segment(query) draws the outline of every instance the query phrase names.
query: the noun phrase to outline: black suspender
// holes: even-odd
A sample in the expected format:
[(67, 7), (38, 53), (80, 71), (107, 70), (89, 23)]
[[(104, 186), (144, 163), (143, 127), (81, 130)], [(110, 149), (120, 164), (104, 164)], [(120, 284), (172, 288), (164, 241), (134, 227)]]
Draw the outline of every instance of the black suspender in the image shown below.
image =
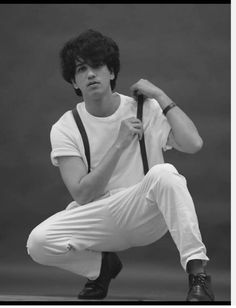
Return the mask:
[[(87, 159), (88, 169), (88, 173), (91, 171), (90, 168), (91, 167), (90, 162), (90, 150), (88, 138), (83, 124), (79, 114), (77, 108), (74, 108), (72, 111), (75, 121), (79, 130), (80, 131), (84, 146), (86, 159)], [(149, 170), (147, 158), (145, 144), (144, 134), (143, 133), (142, 139), (138, 142), (140, 142), (140, 147), (143, 165), (144, 174), (146, 174)], [(137, 114), (137, 118), (141, 120), (142, 122), (143, 106), (143, 95), (139, 95), (138, 98)]]
[(72, 111), (75, 121), (79, 130), (80, 131), (84, 146), (86, 159), (87, 159), (88, 169), (88, 174), (91, 170), (90, 169), (90, 150), (88, 138), (83, 124), (79, 114), (76, 107)]
[[(148, 164), (146, 151), (145, 142), (144, 133), (141, 140), (139, 140), (140, 146), (141, 154), (143, 165), (144, 174), (146, 175), (146, 174), (149, 170)], [(143, 95), (138, 95), (138, 99), (137, 114), (137, 118), (141, 120), (142, 122), (143, 108), (144, 99)]]

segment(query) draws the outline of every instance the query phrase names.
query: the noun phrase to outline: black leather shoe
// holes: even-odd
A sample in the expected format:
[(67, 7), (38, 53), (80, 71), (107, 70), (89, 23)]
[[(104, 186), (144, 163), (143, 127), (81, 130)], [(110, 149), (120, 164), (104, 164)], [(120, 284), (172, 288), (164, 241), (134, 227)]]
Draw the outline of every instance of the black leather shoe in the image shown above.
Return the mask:
[(189, 277), (189, 290), (186, 301), (214, 301), (214, 295), (211, 286), (211, 277), (206, 275), (205, 273), (200, 273), (196, 275), (190, 274)]
[(95, 280), (88, 280), (83, 289), (79, 294), (78, 297), (80, 299), (89, 299), (87, 300), (101, 299), (105, 298), (107, 295), (109, 286), (111, 279), (113, 279), (118, 275), (122, 268), (122, 264), (119, 258), (115, 253), (111, 252), (102, 252), (103, 256), (102, 260), (101, 269), (99, 277)]

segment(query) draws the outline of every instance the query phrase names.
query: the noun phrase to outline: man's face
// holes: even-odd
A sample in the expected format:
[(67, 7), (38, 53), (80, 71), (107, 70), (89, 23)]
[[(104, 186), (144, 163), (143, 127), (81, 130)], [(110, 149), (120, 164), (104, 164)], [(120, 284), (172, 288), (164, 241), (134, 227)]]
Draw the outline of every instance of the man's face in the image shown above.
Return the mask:
[(102, 64), (98, 66), (94, 67), (82, 61), (78, 61), (76, 66), (75, 77), (73, 83), (74, 88), (77, 89), (79, 88), (81, 90), (83, 97), (97, 97), (102, 94), (109, 90), (110, 90), (110, 80), (114, 79), (114, 74), (108, 69), (107, 65)]

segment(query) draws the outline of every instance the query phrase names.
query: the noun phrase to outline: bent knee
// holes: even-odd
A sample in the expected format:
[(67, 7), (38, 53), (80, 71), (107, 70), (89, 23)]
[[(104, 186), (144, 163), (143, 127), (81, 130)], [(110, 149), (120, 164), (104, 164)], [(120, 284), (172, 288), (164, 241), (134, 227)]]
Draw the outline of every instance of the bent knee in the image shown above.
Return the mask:
[(156, 181), (157, 179), (160, 184), (167, 186), (171, 185), (172, 186), (179, 181), (185, 180), (185, 178), (181, 175), (179, 174), (177, 170), (172, 164), (166, 163), (165, 164), (161, 164), (153, 166), (150, 170), (150, 176), (154, 178)]
[(149, 174), (152, 176), (156, 177), (160, 177), (166, 174), (177, 173), (178, 175), (178, 172), (176, 168), (171, 164), (167, 163), (162, 163), (164, 164), (158, 164), (154, 166), (149, 170)]
[(38, 263), (42, 264), (46, 264), (45, 259), (45, 248), (44, 248), (46, 244), (46, 233), (42, 228), (36, 227), (37, 228), (33, 229), (28, 238), (27, 243), (27, 249), (28, 253), (33, 260)]

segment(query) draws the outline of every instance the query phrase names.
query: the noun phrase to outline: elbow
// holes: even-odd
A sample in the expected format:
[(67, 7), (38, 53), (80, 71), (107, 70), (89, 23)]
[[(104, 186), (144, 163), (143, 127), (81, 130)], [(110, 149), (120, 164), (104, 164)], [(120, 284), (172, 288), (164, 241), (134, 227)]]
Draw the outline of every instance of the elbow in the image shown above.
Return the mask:
[(91, 202), (91, 194), (90, 194), (85, 190), (87, 189), (82, 189), (79, 187), (77, 187), (70, 191), (70, 192), (74, 200), (80, 205), (84, 205), (90, 202)]
[(192, 145), (190, 152), (192, 154), (194, 154), (198, 152), (202, 149), (203, 145), (203, 141), (201, 137), (199, 137)]
[(91, 190), (81, 189), (79, 189), (75, 191), (73, 195), (74, 200), (80, 205), (84, 205), (94, 201), (100, 196), (94, 189), (91, 193)]
[(78, 197), (74, 198), (74, 199), (78, 205), (82, 205), (81, 206), (86, 204), (89, 203), (85, 201), (87, 200), (79, 197)]
[(80, 205), (84, 205), (94, 201), (98, 199), (100, 196), (101, 198), (101, 194), (94, 194), (94, 191), (93, 193), (89, 192), (85, 193), (77, 193), (75, 197), (74, 195), (74, 200)]
[(78, 194), (78, 193), (73, 196), (73, 197), (76, 202), (80, 205), (84, 205), (92, 201), (91, 198), (90, 199), (87, 195), (83, 194)]

